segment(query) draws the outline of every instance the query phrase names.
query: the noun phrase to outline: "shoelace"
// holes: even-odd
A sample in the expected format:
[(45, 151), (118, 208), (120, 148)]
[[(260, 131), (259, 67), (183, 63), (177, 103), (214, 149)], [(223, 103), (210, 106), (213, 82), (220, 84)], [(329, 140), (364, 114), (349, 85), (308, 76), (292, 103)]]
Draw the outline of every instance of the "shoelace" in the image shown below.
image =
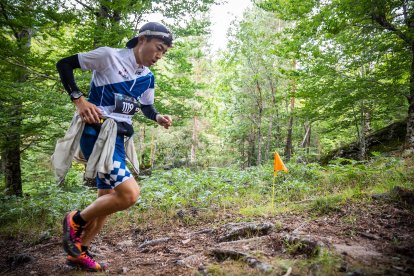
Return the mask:
[(80, 240), (80, 237), (84, 227), (78, 224), (74, 223), (74, 226), (73, 226), (75, 234)]
[(81, 243), (81, 239), (77, 234), (74, 239), (74, 242), (77, 243)]
[(87, 259), (88, 262), (96, 264), (96, 261), (88, 254), (86, 253), (88, 252), (81, 252), (85, 254), (81, 254)]
[(83, 230), (83, 227), (78, 224), (74, 223), (73, 226), (75, 234), (74, 241), (76, 243), (81, 243), (81, 234)]

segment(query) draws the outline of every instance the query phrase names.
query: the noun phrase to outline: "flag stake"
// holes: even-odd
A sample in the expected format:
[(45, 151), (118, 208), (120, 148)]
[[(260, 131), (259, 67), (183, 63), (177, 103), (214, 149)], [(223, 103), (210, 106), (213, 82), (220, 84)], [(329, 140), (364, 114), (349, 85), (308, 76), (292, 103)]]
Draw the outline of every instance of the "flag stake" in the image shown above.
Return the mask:
[(275, 187), (277, 172), (280, 171), (288, 172), (288, 170), (281, 159), (278, 153), (275, 150), (274, 157), (274, 171), (272, 187), (272, 198), (271, 200), (272, 208), (274, 208), (275, 194)]
[(274, 208), (275, 191), (275, 182), (276, 174), (274, 174), (273, 178), (272, 193), (272, 198), (271, 202), (272, 204), (272, 208)]

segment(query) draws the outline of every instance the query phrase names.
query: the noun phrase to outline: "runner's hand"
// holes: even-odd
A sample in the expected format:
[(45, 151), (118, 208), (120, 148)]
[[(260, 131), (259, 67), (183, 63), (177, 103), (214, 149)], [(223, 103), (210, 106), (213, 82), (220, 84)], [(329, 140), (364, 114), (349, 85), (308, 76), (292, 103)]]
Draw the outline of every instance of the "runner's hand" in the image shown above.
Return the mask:
[(99, 123), (102, 116), (101, 112), (97, 107), (97, 106), (89, 102), (82, 96), (82, 97), (73, 101), (76, 106), (78, 113), (83, 121), (90, 124), (95, 123)]
[(167, 129), (172, 125), (172, 120), (170, 116), (168, 115), (162, 115), (158, 114), (157, 113), (156, 118), (157, 123)]

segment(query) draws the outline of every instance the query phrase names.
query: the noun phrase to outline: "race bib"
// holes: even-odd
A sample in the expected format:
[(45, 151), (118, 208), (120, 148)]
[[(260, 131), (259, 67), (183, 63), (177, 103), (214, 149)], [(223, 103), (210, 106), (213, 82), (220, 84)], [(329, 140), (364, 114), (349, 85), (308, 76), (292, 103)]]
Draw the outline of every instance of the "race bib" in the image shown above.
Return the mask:
[(139, 103), (135, 98), (122, 94), (114, 93), (115, 99), (115, 108), (113, 112), (128, 115), (134, 115), (139, 109), (140, 104)]

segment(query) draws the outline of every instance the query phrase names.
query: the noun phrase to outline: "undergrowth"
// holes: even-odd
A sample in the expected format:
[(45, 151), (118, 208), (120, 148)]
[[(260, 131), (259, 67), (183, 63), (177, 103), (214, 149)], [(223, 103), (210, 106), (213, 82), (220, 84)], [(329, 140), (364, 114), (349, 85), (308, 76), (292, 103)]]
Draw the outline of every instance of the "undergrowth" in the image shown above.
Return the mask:
[[(151, 177), (141, 181), (141, 196), (135, 207), (127, 210), (133, 219), (135, 213), (142, 214), (160, 211), (169, 216), (174, 213), (173, 210), (193, 208), (213, 210), (227, 210), (240, 213), (247, 216), (270, 215), (276, 212), (285, 212), (297, 202), (310, 201), (301, 211), (309, 211), (319, 215), (323, 215), (338, 211), (347, 200), (358, 200), (366, 198), (368, 194), (386, 192), (396, 186), (413, 189), (414, 174), (405, 160), (389, 157), (378, 157), (368, 162), (339, 159), (324, 167), (314, 163), (310, 164), (291, 163), (287, 165), (289, 173), (279, 173), (274, 182), (274, 206), (269, 205), (272, 201), (273, 171), (272, 163), (243, 170), (234, 167), (191, 170), (187, 168), (154, 171)], [(60, 222), (65, 212), (75, 209), (82, 209), (96, 198), (96, 190), (82, 186), (82, 169), (76, 166), (68, 175), (64, 186), (57, 186), (51, 178), (42, 182), (36, 177), (27, 177), (28, 181), (24, 185), (24, 196), (20, 198), (0, 194), (0, 230), (3, 235), (16, 236), (23, 233), (41, 232), (47, 230), (60, 231)]]

